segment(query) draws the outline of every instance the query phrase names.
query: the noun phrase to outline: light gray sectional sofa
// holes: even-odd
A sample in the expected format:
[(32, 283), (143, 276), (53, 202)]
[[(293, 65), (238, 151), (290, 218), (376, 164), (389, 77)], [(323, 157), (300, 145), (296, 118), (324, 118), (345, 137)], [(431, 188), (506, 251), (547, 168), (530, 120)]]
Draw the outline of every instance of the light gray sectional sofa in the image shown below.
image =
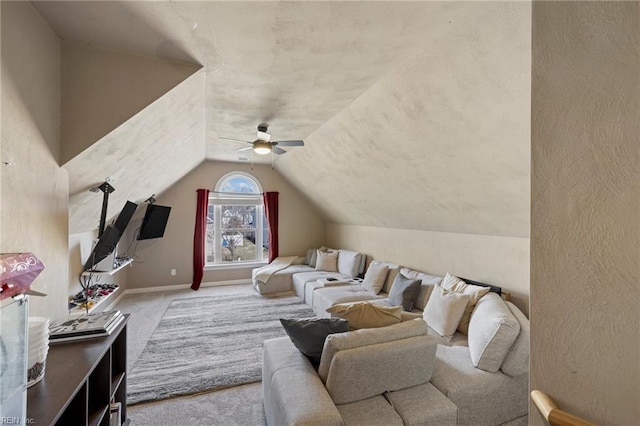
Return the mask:
[(482, 292), (469, 314), (468, 329), (444, 337), (426, 324), (429, 323), (442, 333), (433, 316), (435, 300), (452, 295), (443, 288), (450, 275), (445, 278), (394, 266), (388, 269), (379, 293), (363, 287), (363, 283), (347, 276), (342, 284), (326, 286), (309, 270), (290, 275), (289, 291), (294, 291), (322, 317), (332, 316), (321, 310), (329, 303), (350, 306), (357, 302), (386, 305), (394, 274), (400, 274), (420, 280), (420, 291), (412, 313), (403, 312), (401, 322), (384, 327), (363, 329), (329, 335), (326, 339), (317, 372), (306, 356), (299, 351), (288, 337), (264, 341), (263, 360), (263, 399), (268, 425), (348, 425), (352, 424), (381, 425), (527, 425), (528, 404), (529, 321), (517, 307), (494, 292)]

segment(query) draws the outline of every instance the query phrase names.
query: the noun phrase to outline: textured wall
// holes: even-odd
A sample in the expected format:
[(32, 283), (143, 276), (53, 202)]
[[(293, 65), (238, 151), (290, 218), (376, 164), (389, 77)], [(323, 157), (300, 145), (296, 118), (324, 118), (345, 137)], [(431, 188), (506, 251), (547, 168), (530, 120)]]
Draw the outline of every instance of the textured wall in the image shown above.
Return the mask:
[[(639, 423), (640, 415), (640, 283), (640, 171), (639, 167), (640, 103), (640, 10), (638, 2), (536, 2), (533, 7), (532, 162), (531, 296), (531, 387), (549, 393), (562, 408), (597, 424), (626, 426)], [(532, 408), (531, 424), (544, 424), (536, 410)]]
[(442, 276), (447, 272), (471, 279), (500, 286), (511, 292), (514, 302), (523, 312), (528, 313), (529, 307), (529, 238), (523, 238), (494, 236), (374, 227), (328, 224), (327, 229), (327, 245), (331, 247), (344, 248), (362, 251), (374, 259), (394, 262), (410, 268)]
[[(212, 191), (219, 178), (231, 171), (241, 171), (251, 174), (259, 180), (264, 191), (279, 191), (279, 248), (281, 256), (294, 255), (305, 255), (307, 248), (321, 246), (325, 241), (325, 223), (317, 213), (310, 202), (285, 180), (268, 166), (256, 165), (252, 171), (250, 165), (220, 162), (206, 161), (166, 191), (158, 196), (158, 204), (172, 207), (164, 238), (139, 242), (136, 253), (142, 263), (135, 263), (132, 268), (127, 268), (127, 284), (129, 289), (137, 288), (192, 283), (192, 254), (196, 201), (196, 190), (200, 188), (208, 188)], [(219, 282), (239, 280), (247, 281), (251, 275), (251, 268), (242, 268), (210, 271), (205, 272), (203, 282)], [(140, 225), (142, 219), (139, 217), (132, 221), (129, 229), (132, 231)], [(177, 271), (177, 276), (171, 276), (170, 271), (174, 267)], [(129, 234), (124, 237), (125, 242), (131, 241), (132, 236)]]
[(482, 2), (464, 9), (467, 14), (452, 19), (444, 32), (434, 39), (425, 38), (421, 52), (397, 63), (396, 68), (307, 138), (305, 149), (289, 153), (278, 161), (275, 168), (304, 192), (313, 194), (314, 203), (330, 222), (353, 225), (518, 237), (529, 237), (530, 83), (531, 4), (524, 2)]
[(61, 163), (65, 163), (112, 131), (198, 70), (201, 66), (190, 64), (163, 60), (156, 58), (133, 55), (76, 43), (62, 42), (62, 60), (61, 137), (63, 142)]
[(29, 315), (49, 317), (55, 319), (66, 316), (68, 264), (67, 259), (68, 235), (67, 229), (68, 179), (66, 171), (58, 167), (60, 148), (59, 130), (60, 66), (59, 41), (28, 2), (1, 2), (2, 103), (0, 185), (0, 252), (32, 252), (45, 264), (45, 268), (33, 285), (33, 289), (49, 294), (44, 298), (31, 297)]

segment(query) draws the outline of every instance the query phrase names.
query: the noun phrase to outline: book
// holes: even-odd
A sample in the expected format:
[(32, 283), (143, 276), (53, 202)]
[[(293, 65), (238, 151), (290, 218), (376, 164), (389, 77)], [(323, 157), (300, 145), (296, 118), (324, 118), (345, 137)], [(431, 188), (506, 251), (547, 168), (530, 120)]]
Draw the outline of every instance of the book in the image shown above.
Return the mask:
[(80, 336), (101, 335), (108, 334), (109, 329), (113, 330), (113, 325), (117, 320), (118, 324), (123, 317), (121, 311), (105, 311), (105, 312), (86, 314), (60, 322), (54, 322), (49, 328), (49, 337), (51, 341), (66, 338)]
[(105, 337), (110, 335), (120, 324), (123, 320), (125, 316), (121, 315), (111, 322), (107, 328), (99, 332), (94, 332), (86, 334), (80, 334), (70, 335), (59, 337), (50, 338), (50, 343), (53, 344), (72, 341), (83, 340), (94, 338)]

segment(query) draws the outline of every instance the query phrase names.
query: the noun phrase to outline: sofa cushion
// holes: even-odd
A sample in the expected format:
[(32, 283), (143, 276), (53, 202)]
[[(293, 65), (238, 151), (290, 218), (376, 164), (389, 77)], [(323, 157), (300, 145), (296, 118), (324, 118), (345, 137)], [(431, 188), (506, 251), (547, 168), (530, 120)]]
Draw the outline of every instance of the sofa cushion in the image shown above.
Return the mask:
[(337, 264), (337, 271), (343, 274), (347, 275), (351, 277), (355, 277), (359, 275), (359, 271), (362, 257), (363, 256), (361, 253), (348, 250), (341, 249), (338, 251)]
[(415, 279), (419, 279), (421, 283), (420, 291), (416, 300), (416, 309), (424, 310), (431, 293), (435, 285), (441, 282), (443, 278), (438, 276), (434, 276), (426, 273), (413, 270), (406, 268), (401, 268), (399, 272), (408, 278)]
[(516, 376), (528, 373), (529, 369), (530, 337), (530, 328), (529, 321), (526, 317), (515, 305), (510, 302), (505, 302), (511, 312), (519, 323), (520, 327), (520, 331), (514, 343), (505, 357), (501, 367), (503, 372), (511, 376)]
[(401, 274), (397, 274), (391, 287), (388, 297), (388, 303), (393, 306), (402, 306), (405, 311), (411, 311), (415, 305), (420, 289), (420, 280), (407, 278)]
[(388, 327), (357, 330), (342, 334), (332, 334), (326, 338), (318, 372), (318, 373), (323, 382), (326, 382), (330, 366), (334, 356), (338, 351), (359, 347), (374, 345), (426, 334), (427, 330), (426, 323), (421, 319), (414, 320), (403, 322)]
[(499, 370), (506, 356), (520, 332), (520, 325), (500, 296), (494, 293), (489, 293), (482, 297), (478, 302), (471, 316), (468, 337), (470, 355), (474, 366), (485, 371), (494, 372)]
[(434, 289), (423, 312), (423, 317), (429, 326), (440, 335), (448, 339), (451, 338), (456, 331), (470, 297), (466, 295), (449, 291), (438, 284)]
[(405, 426), (429, 425), (448, 426), (457, 426), (457, 406), (430, 383), (425, 383), (417, 386), (384, 394), (388, 399), (401, 417)]
[(458, 408), (458, 425), (498, 425), (527, 414), (529, 405), (528, 390), (528, 380), (526, 376), (521, 376), (514, 378), (500, 372), (490, 373), (474, 367), (467, 347), (439, 345), (437, 350), (436, 365), (430, 383), (451, 400)]
[(345, 425), (390, 426), (404, 426), (403, 420), (394, 409), (384, 398), (382, 395), (378, 395), (355, 402), (337, 405), (336, 408), (341, 415)]
[[(267, 423), (271, 425), (292, 424), (343, 425), (342, 418), (326, 390), (323, 383), (314, 370), (307, 357), (299, 352), (288, 337), (282, 337), (266, 340), (263, 344), (262, 380), (263, 402)], [(292, 387), (296, 389), (295, 393), (291, 391)]]
[(458, 331), (466, 335), (468, 332), (469, 323), (472, 311), (477, 303), (484, 295), (490, 291), (489, 287), (473, 285), (469, 284), (457, 277), (447, 272), (442, 282), (442, 287), (447, 290), (468, 295), (470, 297), (462, 317), (458, 326)]
[[(381, 394), (386, 391), (399, 390), (429, 382), (433, 370), (432, 365), (438, 343), (424, 333), (423, 335), (390, 342), (338, 351), (333, 357), (325, 385), (329, 394), (336, 404), (341, 404), (357, 401)], [(381, 330), (379, 329), (365, 329), (369, 330)]]
[(372, 304), (366, 301), (362, 301), (353, 303), (337, 304), (325, 310), (330, 313), (335, 317), (348, 320), (350, 329), (375, 328), (389, 326), (401, 322), (401, 316), (402, 308), (399, 306), (385, 306), (377, 304)]
[(381, 262), (376, 261), (372, 261), (367, 270), (365, 274), (362, 286), (368, 290), (374, 292), (375, 294), (379, 294), (383, 288), (389, 267), (389, 266)]
[(317, 270), (332, 272), (337, 272), (337, 268), (338, 252), (324, 252), (320, 250), (317, 250), (317, 256), (315, 268)]
[(325, 340), (328, 335), (335, 333), (339, 333), (348, 331), (349, 327), (348, 321), (336, 318), (324, 319), (279, 319), (288, 336), (299, 351), (308, 357), (314, 366), (319, 365)]

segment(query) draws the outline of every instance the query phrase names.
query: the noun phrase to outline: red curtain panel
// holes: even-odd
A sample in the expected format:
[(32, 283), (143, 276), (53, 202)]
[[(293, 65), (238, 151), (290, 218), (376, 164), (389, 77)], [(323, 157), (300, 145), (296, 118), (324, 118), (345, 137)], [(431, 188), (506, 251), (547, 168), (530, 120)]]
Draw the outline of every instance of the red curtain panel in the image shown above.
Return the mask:
[(193, 290), (197, 290), (201, 284), (204, 272), (205, 256), (205, 244), (207, 217), (209, 189), (197, 189), (197, 204), (195, 224), (193, 248), (193, 279), (191, 287)]
[(265, 209), (265, 213), (269, 227), (269, 244), (270, 246), (269, 259), (270, 264), (274, 259), (278, 257), (278, 200), (279, 192), (265, 192), (263, 195), (263, 201)]

